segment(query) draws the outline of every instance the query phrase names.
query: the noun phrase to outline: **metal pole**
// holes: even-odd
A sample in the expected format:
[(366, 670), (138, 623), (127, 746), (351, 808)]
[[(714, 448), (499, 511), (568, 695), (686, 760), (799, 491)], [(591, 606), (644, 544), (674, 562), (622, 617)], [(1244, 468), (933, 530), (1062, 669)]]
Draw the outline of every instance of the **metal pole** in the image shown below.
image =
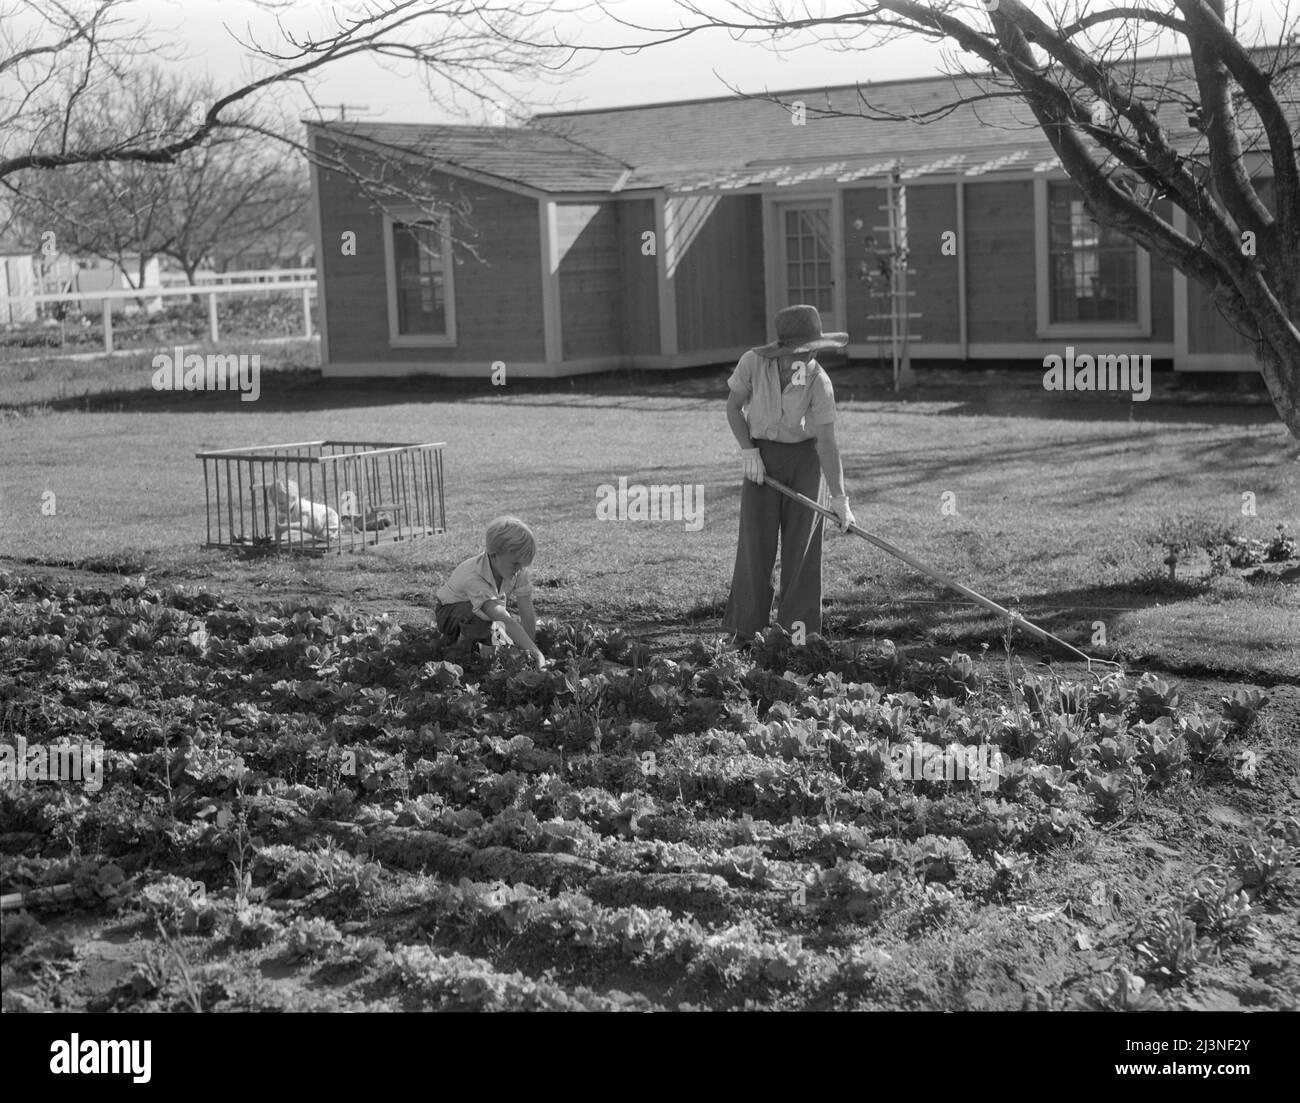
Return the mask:
[[(967, 597), (1042, 640), (1056, 644), (1088, 663), (1106, 661), (1094, 659), (1066, 642), (1038, 627), (1016, 613), (1005, 608), (956, 581), (942, 572), (919, 561), (903, 550), (851, 523), (847, 530), (864, 539), (941, 584)], [(838, 524), (839, 520), (834, 511), (819, 504), (767, 475), (763, 483)]]
[(212, 519), (211, 496), (209, 484), (208, 458), (203, 458), (203, 466), (205, 486), (205, 501), (207, 528), (207, 546), (211, 546), (212, 542), (211, 533), (211, 523)]
[(902, 184), (900, 175), (898, 189), (896, 193), (897, 207), (898, 249), (897, 255), (898, 271), (898, 307), (901, 347), (899, 373), (899, 380), (902, 385), (911, 385), (910, 348), (910, 318), (908, 284), (908, 268), (910, 252), (908, 238), (907, 204), (906, 187)]
[(890, 243), (890, 300), (891, 353), (893, 370), (894, 390), (897, 394), (900, 388), (898, 275), (898, 242), (896, 189), (898, 180), (898, 171), (896, 167), (891, 170), (887, 193), (887, 201)]

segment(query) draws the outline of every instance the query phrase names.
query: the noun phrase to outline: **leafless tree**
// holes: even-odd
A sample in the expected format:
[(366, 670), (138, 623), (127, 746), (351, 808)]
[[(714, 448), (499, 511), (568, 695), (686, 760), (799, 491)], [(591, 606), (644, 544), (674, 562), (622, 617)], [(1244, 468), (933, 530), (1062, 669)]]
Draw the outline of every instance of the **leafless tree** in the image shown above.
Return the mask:
[[(305, 179), (294, 179), (281, 157), (266, 156), (266, 140), (257, 134), (221, 130), (168, 165), (112, 160), (67, 165), (58, 171), (35, 173), (11, 198), (9, 206), (30, 239), (53, 243), (60, 253), (98, 256), (114, 264), (135, 286), (143, 286), (147, 265), (160, 254), (177, 260), (190, 279), (204, 258), (224, 243), (237, 249), (299, 216), (306, 201)], [(100, 135), (132, 130), (160, 132), (182, 124), (194, 105), (210, 97), (210, 90), (152, 65), (123, 75), (114, 98), (99, 97), (83, 111), (79, 124)]]
[[(776, 48), (812, 41), (857, 52), (897, 40), (925, 40), (948, 48), (955, 87), (975, 87), (929, 113), (905, 117), (920, 125), (992, 97), (1011, 97), (1025, 104), (1099, 223), (1116, 229), (1208, 290), (1218, 310), (1252, 345), (1275, 407), (1292, 435), (1300, 439), (1300, 247), (1300, 176), (1293, 133), (1297, 120), (1292, 89), (1300, 66), (1289, 9), (1281, 12), (1285, 32), (1274, 43), (1249, 42), (1223, 0), (1153, 0), (1129, 4), (1050, 0), (1042, 16), (1021, 0), (882, 0), (842, 5), (838, 12), (788, 0), (739, 1), (714, 7), (683, 0), (673, 26), (635, 26), (607, 13), (630, 30), (626, 42), (591, 49), (647, 48), (710, 30), (753, 36)], [(1155, 45), (1164, 53), (1188, 54), (1186, 78), (1153, 84), (1135, 57)], [(1159, 115), (1173, 103), (1200, 134), (1192, 145), (1175, 143)], [(859, 94), (862, 118), (896, 121), (901, 117), (872, 102), (869, 86)], [(1177, 228), (1163, 200), (1187, 213), (1187, 231)], [(808, 117), (838, 113), (807, 104)]]
[(275, 42), (266, 42), (251, 27), (231, 31), (258, 72), (174, 111), (153, 108), (104, 120), (105, 104), (129, 99), (135, 75), (148, 59), (169, 56), (159, 29), (134, 15), (131, 0), (0, 0), (0, 200), (17, 212), (26, 193), (71, 194), (72, 182), (36, 185), (36, 178), (80, 166), (115, 166), (105, 177), (121, 184), (112, 195), (129, 204), (140, 249), (193, 257), (193, 246), (178, 244), (188, 231), (175, 223), (176, 208), (155, 204), (146, 169), (175, 167), (185, 158), (222, 157), (208, 148), (235, 135), (258, 135), (329, 170), (347, 174), (379, 209), (398, 202), (441, 209), (459, 202), (411, 174), (408, 154), (372, 142), (362, 158), (332, 142), (307, 144), (298, 126), (266, 121), (265, 105), (293, 90), (312, 100), (313, 81), (328, 67), (365, 56), (419, 71), (432, 97), (462, 113), (481, 105), (524, 114), (511, 88), (518, 79), (559, 80), (559, 64), (570, 56), (545, 28), (572, 9), (538, 0), (473, 3), (462, 0), (362, 0), (330, 6), (324, 27), (301, 29), (292, 20), (322, 18), (321, 12), (302, 12), (283, 0), (256, 0), (255, 6), (275, 19)]

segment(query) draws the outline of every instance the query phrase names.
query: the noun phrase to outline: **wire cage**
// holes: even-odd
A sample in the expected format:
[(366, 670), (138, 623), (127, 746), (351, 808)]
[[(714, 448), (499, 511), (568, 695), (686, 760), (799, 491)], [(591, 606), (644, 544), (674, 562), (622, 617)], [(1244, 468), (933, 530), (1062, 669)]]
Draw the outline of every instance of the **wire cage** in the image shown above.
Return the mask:
[(351, 551), (446, 532), (442, 442), (417, 444), (321, 440), (200, 452), (195, 455), (203, 463), (207, 520), (207, 546), (225, 548), (257, 547), (318, 553)]

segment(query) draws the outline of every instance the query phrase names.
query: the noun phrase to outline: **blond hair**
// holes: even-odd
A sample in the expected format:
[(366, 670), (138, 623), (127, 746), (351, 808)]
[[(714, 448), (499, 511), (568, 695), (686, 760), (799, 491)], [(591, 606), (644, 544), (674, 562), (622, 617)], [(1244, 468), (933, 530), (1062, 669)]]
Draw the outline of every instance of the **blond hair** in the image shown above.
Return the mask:
[(530, 565), (535, 555), (536, 544), (534, 535), (529, 527), (521, 520), (512, 516), (501, 516), (491, 522), (486, 531), (486, 549), (490, 555), (508, 554), (518, 559), (522, 566)]

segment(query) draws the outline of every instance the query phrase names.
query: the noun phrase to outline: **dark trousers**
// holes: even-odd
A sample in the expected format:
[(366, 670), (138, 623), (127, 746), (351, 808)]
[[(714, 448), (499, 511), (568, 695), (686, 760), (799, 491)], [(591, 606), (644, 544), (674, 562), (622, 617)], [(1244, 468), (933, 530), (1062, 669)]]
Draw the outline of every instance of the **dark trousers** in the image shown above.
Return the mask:
[(492, 622), (475, 615), (469, 600), (447, 604), (437, 603), (435, 609), (435, 617), (437, 626), (449, 643), (463, 642), (478, 643), (486, 643), (490, 641), (492, 632)]
[[(747, 639), (768, 626), (773, 597), (772, 575), (780, 537), (781, 569), (777, 622), (788, 630), (801, 621), (806, 633), (821, 632), (822, 566), (822, 517), (770, 487), (745, 479), (742, 486), (739, 539), (730, 597), (722, 622), (723, 628)], [(814, 440), (793, 444), (762, 440), (756, 442), (767, 474), (808, 497), (820, 502), (821, 468)]]

